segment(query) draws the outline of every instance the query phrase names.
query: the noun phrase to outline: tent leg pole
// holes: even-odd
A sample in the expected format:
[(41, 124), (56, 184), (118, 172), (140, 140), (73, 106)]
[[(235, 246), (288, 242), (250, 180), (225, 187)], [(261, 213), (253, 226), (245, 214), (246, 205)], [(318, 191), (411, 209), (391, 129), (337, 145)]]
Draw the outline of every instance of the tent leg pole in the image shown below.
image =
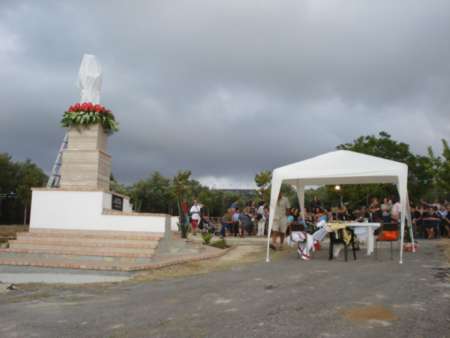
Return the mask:
[(410, 239), (411, 237), (412, 252), (414, 253), (416, 252), (415, 248), (414, 233), (413, 228), (411, 223), (410, 223), (409, 227)]
[(271, 230), (268, 225), (268, 233), (267, 242), (267, 246), (266, 251), (267, 249), (266, 256), (266, 263), (269, 263), (270, 261), (270, 250)]

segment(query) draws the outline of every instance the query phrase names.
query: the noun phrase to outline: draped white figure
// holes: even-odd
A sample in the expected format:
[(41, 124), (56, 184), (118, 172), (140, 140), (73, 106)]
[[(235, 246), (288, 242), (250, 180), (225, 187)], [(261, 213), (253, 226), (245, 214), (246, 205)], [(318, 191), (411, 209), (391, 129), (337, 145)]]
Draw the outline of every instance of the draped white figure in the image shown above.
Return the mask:
[(90, 102), (96, 104), (100, 104), (100, 94), (102, 83), (102, 68), (95, 55), (84, 54), (82, 60), (79, 71), (78, 79), (77, 84), (81, 91), (81, 102)]

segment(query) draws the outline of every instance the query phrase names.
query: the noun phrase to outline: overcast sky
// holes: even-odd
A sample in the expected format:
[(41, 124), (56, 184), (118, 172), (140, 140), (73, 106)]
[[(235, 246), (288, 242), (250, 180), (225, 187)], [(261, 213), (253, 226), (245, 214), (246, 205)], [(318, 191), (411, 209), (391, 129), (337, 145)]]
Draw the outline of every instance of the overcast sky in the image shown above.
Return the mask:
[(0, 0), (0, 152), (8, 152), (18, 161), (29, 157), (49, 173), (64, 133), (59, 124), (64, 109), (79, 100), (79, 90), (74, 86), (83, 53), (96, 54), (103, 67), (104, 75), (101, 102), (112, 110), (120, 123), (120, 132), (110, 137), (109, 151), (113, 158), (113, 173), (121, 182), (130, 183), (156, 170), (171, 176), (179, 169), (191, 169), (194, 176), (204, 183), (221, 187), (242, 187), (251, 185), (255, 173), (333, 150), (338, 144), (350, 141), (359, 136), (386, 130), (396, 139), (409, 143), (414, 151), (424, 153), (428, 144), (441, 151), (440, 139), (450, 137), (450, 1), (419, 0), (265, 1), (258, 0), (194, 1), (40, 1)]

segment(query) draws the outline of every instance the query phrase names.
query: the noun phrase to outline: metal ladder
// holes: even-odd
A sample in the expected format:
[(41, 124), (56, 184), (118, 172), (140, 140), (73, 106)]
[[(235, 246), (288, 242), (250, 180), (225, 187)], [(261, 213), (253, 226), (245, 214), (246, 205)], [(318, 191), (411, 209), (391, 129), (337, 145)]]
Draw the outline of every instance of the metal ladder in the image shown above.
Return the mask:
[(67, 148), (68, 142), (68, 133), (66, 133), (64, 137), (63, 141), (60, 147), (58, 154), (54, 163), (52, 169), (51, 175), (47, 183), (47, 188), (54, 188), (59, 187), (60, 184), (61, 174), (60, 172), (62, 163), (62, 157), (63, 151)]

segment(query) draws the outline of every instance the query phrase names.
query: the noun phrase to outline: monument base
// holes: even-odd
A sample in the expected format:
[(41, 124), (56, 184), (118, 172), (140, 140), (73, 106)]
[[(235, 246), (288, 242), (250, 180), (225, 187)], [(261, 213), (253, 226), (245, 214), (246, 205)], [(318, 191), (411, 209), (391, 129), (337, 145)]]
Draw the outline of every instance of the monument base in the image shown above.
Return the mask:
[(131, 205), (127, 196), (99, 190), (92, 191), (34, 188), (32, 192), (32, 201), (30, 221), (30, 229), (90, 230), (122, 231), (131, 232), (147, 232), (164, 234), (166, 238), (171, 232), (171, 216), (164, 214), (138, 213), (132, 211)]

